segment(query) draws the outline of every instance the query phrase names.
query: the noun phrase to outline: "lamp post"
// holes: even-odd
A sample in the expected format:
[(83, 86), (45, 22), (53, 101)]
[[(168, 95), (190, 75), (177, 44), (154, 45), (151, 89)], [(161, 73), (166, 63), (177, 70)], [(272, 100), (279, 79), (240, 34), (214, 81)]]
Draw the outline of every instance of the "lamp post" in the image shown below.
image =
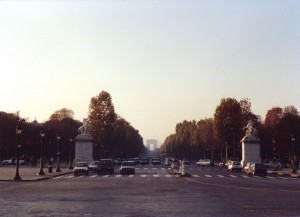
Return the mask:
[(40, 133), (41, 141), (41, 146), (40, 153), (41, 151), (40, 156), (40, 169), (38, 174), (36, 175), (45, 175), (44, 171), (43, 170), (43, 146), (45, 134), (44, 130), (42, 129)]
[(61, 172), (59, 165), (59, 157), (60, 153), (59, 148), (60, 140), (61, 138), (57, 132), (57, 159), (56, 172)]
[(17, 157), (16, 168), (16, 173), (13, 179), (13, 180), (17, 181), (21, 181), (22, 180), (19, 174), (19, 149), (21, 146), (20, 142), (20, 138), (22, 131), (21, 125), (21, 121), (25, 121), (22, 119), (21, 118), (18, 122), (16, 129), (17, 141), (17, 148), (16, 153)]
[(292, 134), (291, 142), (292, 140), (292, 154), (293, 152), (292, 157), (293, 155), (292, 160), (292, 173), (297, 173), (296, 162), (296, 158), (294, 146), (295, 140), (295, 138)]
[(72, 149), (71, 149), (73, 140), (70, 135), (69, 140), (69, 150), (70, 148), (69, 157), (69, 165), (68, 169), (73, 169), (72, 162)]

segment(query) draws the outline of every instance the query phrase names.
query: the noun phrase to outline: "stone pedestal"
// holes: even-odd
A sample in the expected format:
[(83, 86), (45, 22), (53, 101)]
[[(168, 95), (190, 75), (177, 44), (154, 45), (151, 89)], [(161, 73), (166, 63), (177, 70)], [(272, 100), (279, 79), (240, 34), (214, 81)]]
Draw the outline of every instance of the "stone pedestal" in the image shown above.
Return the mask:
[(242, 166), (245, 166), (247, 162), (255, 162), (259, 163), (261, 162), (260, 151), (260, 144), (261, 140), (258, 137), (251, 135), (247, 136), (246, 136), (241, 140), (242, 144), (242, 160), (241, 162)]
[(90, 134), (84, 133), (80, 134), (75, 138), (75, 153), (74, 164), (77, 162), (84, 162), (91, 163), (89, 162), (93, 161), (93, 140)]

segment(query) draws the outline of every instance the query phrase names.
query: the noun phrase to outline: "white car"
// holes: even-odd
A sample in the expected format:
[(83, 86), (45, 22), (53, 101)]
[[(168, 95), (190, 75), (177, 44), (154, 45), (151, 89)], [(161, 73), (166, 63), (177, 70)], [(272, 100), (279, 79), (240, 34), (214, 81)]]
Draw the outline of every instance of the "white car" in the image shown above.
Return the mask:
[(75, 165), (74, 169), (73, 170), (74, 176), (78, 175), (79, 174), (83, 174), (88, 175), (89, 173), (89, 168), (87, 163), (85, 162), (77, 162)]
[(250, 165), (254, 163), (255, 162), (247, 162), (243, 169), (243, 172), (248, 173)]
[(210, 159), (201, 159), (195, 163), (197, 164), (195, 165), (200, 166), (214, 166), (214, 162)]
[(239, 163), (241, 162), (235, 161), (230, 161), (230, 163), (228, 165), (228, 170), (233, 171), (242, 171), (242, 169), (243, 169), (241, 164)]
[(122, 163), (120, 169), (120, 174), (135, 174), (135, 162), (133, 161), (125, 161), (123, 162)]

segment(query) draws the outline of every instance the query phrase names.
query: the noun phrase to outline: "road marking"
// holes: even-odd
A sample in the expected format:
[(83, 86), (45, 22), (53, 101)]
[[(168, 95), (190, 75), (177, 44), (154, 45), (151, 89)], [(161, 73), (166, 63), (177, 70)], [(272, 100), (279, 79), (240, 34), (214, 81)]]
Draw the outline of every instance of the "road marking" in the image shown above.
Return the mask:
[(285, 180), (290, 179), (286, 177), (277, 177), (280, 179), (284, 179)]
[(99, 175), (93, 175), (90, 177), (94, 178), (98, 176)]
[(120, 174), (118, 175), (114, 176), (118, 178), (122, 177), (122, 175)]
[(275, 179), (275, 177), (270, 176), (266, 176), (266, 178), (273, 179)]
[(261, 179), (263, 177), (257, 176), (253, 176), (253, 177)]
[(131, 178), (135, 176), (134, 175), (130, 175), (127, 177)]
[(223, 178), (225, 177), (222, 175), (217, 175), (218, 177)]
[(241, 177), (248, 179), (249, 179), (249, 176), (241, 175)]
[(142, 177), (144, 178), (148, 176), (144, 174), (143, 174), (139, 176)]
[(191, 175), (194, 177), (201, 177), (198, 175)]
[(233, 178), (237, 178), (237, 176), (233, 175), (228, 175)]
[(173, 176), (169, 174), (168, 174), (164, 175), (169, 178)]
[(152, 176), (154, 177), (159, 177), (159, 174), (155, 174), (155, 175)]
[(75, 176), (71, 175), (73, 176), (68, 176), (65, 178), (73, 178)]
[(210, 175), (204, 175), (208, 178), (212, 178), (212, 176)]
[(105, 175), (103, 176), (102, 177), (106, 178), (111, 176), (109, 175)]

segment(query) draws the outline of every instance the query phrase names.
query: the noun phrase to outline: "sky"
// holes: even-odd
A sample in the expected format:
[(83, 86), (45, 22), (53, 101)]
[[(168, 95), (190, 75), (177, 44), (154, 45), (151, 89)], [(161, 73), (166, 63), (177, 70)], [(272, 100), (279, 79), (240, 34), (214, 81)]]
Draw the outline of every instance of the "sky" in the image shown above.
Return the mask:
[(75, 112), (74, 118), (81, 121), (87, 116), (91, 98), (98, 95), (103, 89), (111, 95), (116, 113), (131, 123), (144, 139), (157, 139), (160, 145), (171, 134), (175, 133), (176, 124), (186, 120), (198, 120), (206, 118), (212, 118), (222, 98), (249, 99), (252, 105), (252, 112), (264, 118), (268, 110), (276, 106), (283, 107), (293, 105), (300, 111), (300, 1), (288, 0), (138, 0), (0, 0), (0, 111), (11, 112), (20, 111), (21, 116), (40, 122), (47, 121), (52, 113), (63, 108), (71, 109)]

